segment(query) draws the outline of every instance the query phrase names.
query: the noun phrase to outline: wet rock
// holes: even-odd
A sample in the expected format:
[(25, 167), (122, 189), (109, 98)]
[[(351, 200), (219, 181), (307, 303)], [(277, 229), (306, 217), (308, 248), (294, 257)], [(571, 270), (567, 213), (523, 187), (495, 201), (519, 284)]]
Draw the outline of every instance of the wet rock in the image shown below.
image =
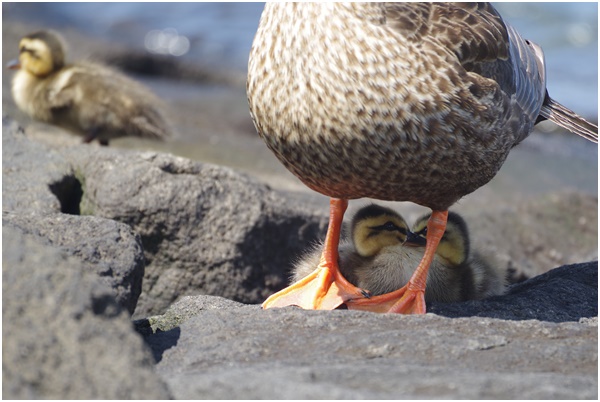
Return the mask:
[(167, 390), (154, 371), (152, 357), (140, 338), (133, 330), (129, 317), (116, 302), (110, 289), (99, 282), (96, 276), (81, 268), (79, 261), (52, 247), (39, 243), (36, 237), (23, 234), (19, 229), (3, 227), (3, 307), (3, 397), (10, 399), (164, 399), (169, 397)]

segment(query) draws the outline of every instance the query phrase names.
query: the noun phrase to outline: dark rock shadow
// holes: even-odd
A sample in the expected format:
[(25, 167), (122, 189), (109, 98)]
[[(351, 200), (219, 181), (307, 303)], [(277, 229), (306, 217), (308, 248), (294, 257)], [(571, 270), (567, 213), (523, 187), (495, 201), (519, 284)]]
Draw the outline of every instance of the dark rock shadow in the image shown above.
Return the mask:
[(80, 181), (73, 175), (66, 175), (59, 181), (49, 184), (50, 191), (57, 197), (60, 203), (62, 213), (73, 215), (80, 215), (80, 205), (83, 195), (83, 189)]
[(149, 322), (146, 318), (140, 320), (134, 321), (135, 330), (143, 337), (146, 344), (151, 350), (157, 364), (162, 360), (163, 353), (167, 350), (177, 345), (181, 335), (181, 331), (180, 327), (176, 327), (168, 331), (157, 330), (154, 334)]
[(528, 280), (511, 286), (506, 294), (479, 301), (469, 301), (457, 303), (429, 303), (426, 311), (448, 317), (470, 317), (474, 316), (495, 318), (507, 320), (537, 320), (557, 323), (571, 321), (578, 321), (582, 318), (598, 316), (598, 261), (591, 262), (569, 265), (560, 267)]

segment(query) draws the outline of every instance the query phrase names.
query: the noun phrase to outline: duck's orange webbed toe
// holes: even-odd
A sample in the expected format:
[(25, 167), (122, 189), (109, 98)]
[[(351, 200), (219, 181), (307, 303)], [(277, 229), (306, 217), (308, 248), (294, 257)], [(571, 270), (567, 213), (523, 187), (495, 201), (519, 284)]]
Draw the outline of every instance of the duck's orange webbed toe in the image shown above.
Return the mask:
[(339, 272), (337, 266), (329, 266), (320, 264), (318, 268), (306, 277), (269, 297), (262, 305), (263, 308), (282, 307), (293, 305), (306, 309), (332, 310), (351, 299), (362, 298), (369, 295), (367, 292), (360, 289), (347, 282)]
[(346, 304), (349, 310), (359, 310), (383, 313), (418, 314), (425, 314), (426, 310), (424, 295), (424, 290), (414, 289), (409, 289), (409, 284), (400, 289), (383, 295), (374, 296), (370, 298), (366, 298), (349, 300)]
[(262, 305), (263, 308), (282, 307), (293, 305), (306, 309), (315, 309), (332, 310), (351, 299), (360, 299), (368, 297), (368, 292), (358, 288), (347, 281), (340, 272), (338, 264), (338, 250), (343, 216), (348, 204), (346, 200), (332, 198), (330, 202), (330, 221), (319, 266), (308, 276), (269, 297)]

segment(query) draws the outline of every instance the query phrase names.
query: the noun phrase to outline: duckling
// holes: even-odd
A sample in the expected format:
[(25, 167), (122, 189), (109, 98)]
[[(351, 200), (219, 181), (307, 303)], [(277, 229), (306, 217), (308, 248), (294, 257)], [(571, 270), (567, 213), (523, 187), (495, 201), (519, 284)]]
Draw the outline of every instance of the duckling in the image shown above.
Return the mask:
[(126, 136), (135, 136), (161, 140), (167, 137), (170, 130), (167, 120), (159, 106), (157, 98), (145, 87), (120, 73), (106, 66), (85, 61), (69, 64), (65, 63), (65, 52), (62, 38), (57, 32), (44, 30), (27, 35), (19, 41), (19, 58), (10, 62), (8, 67), (17, 71), (12, 80), (12, 95), (18, 108), (33, 118), (59, 126), (84, 136), (85, 144), (97, 139), (101, 145), (108, 145), (109, 139)]
[[(405, 220), (393, 210), (374, 204), (358, 210), (352, 220), (351, 227), (351, 240), (345, 239), (340, 242), (338, 265), (345, 278), (354, 285), (369, 290), (373, 296), (388, 294), (404, 286), (410, 279), (418, 263), (423, 258), (428, 215), (419, 219), (415, 225), (416, 234), (409, 230)], [(425, 301), (452, 302), (483, 298), (504, 293), (505, 279), (501, 272), (479, 255), (470, 255), (470, 242), (466, 223), (457, 213), (450, 212), (446, 232), (441, 240), (427, 278)], [(292, 282), (298, 282), (317, 268), (321, 250), (318, 246), (294, 264)], [(347, 305), (349, 309), (360, 309), (371, 310), (372, 302), (368, 299), (349, 301)]]
[[(401, 216), (391, 209), (376, 204), (372, 204), (362, 208), (356, 212), (351, 221), (350, 238), (344, 238), (339, 244), (339, 262), (341, 271), (346, 279), (354, 285), (363, 281), (362, 273), (371, 266), (379, 265), (376, 261), (380, 254), (386, 254), (382, 250), (402, 244), (406, 241), (409, 230), (408, 224)], [(322, 244), (316, 246), (294, 264), (291, 281), (296, 282), (307, 276), (318, 267)], [(372, 281), (365, 281), (370, 285), (363, 287), (374, 294), (388, 293), (386, 284), (390, 282), (407, 282), (409, 278), (403, 276), (396, 280), (390, 279), (386, 281), (380, 281), (376, 284)], [(398, 269), (390, 274), (394, 275), (402, 275), (402, 271)], [(373, 275), (378, 275), (375, 269)]]
[(408, 285), (385, 297), (377, 296), (382, 303), (393, 301), (388, 312), (425, 314), (425, 287), (428, 270), (447, 225), (448, 209), (461, 198), (489, 182), (501, 168), (512, 148), (525, 139), (537, 123), (547, 119), (593, 142), (598, 143), (598, 127), (553, 100), (547, 92), (544, 55), (541, 47), (523, 37), (488, 3), (428, 3), (406, 2), (380, 3), (274, 3), (266, 3), (251, 49), (248, 66), (247, 93), (251, 117), (260, 136), (284, 166), (310, 188), (330, 198), (330, 219), (319, 267), (303, 280), (269, 297), (262, 306), (268, 308), (295, 304), (307, 309), (328, 309), (368, 294), (365, 290), (352, 285), (341, 274), (337, 261), (342, 222), (349, 200), (367, 197), (380, 200), (413, 202), (431, 209), (425, 253)]
[[(446, 231), (442, 237), (436, 251), (436, 259), (450, 272), (454, 273), (460, 283), (461, 300), (477, 300), (505, 293), (507, 284), (507, 271), (503, 271), (495, 260), (490, 256), (485, 256), (477, 251), (472, 249), (468, 227), (464, 219), (457, 212), (449, 211)], [(426, 214), (417, 220), (411, 230), (412, 235), (409, 240), (412, 244), (425, 246), (426, 242), (427, 226), (430, 214)], [(430, 273), (432, 281), (439, 271), (434, 269)]]

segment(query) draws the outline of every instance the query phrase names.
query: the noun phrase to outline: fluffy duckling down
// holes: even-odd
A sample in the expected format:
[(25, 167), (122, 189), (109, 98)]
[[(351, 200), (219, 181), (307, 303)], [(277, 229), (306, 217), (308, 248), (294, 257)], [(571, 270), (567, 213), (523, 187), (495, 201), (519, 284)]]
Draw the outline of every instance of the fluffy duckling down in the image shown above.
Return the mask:
[[(507, 283), (507, 271), (501, 269), (496, 261), (489, 256), (485, 256), (477, 251), (472, 249), (468, 227), (464, 219), (457, 213), (449, 211), (446, 230), (436, 251), (436, 259), (452, 273), (460, 284), (461, 298), (464, 300), (481, 299), (504, 293)], [(424, 246), (426, 242), (427, 223), (431, 214), (427, 214), (418, 219), (412, 227), (412, 242)], [(429, 276), (438, 275), (440, 271), (431, 271)]]
[(127, 136), (134, 136), (162, 140), (169, 136), (170, 128), (159, 102), (155, 95), (142, 85), (109, 67), (86, 61), (69, 64), (65, 61), (65, 47), (59, 34), (53, 31), (39, 31), (21, 38), (19, 45), (19, 58), (9, 63), (9, 68), (18, 70), (12, 79), (12, 96), (18, 108), (33, 118), (59, 126), (83, 136), (86, 143), (98, 140), (101, 145), (108, 145), (109, 139)]
[[(391, 209), (374, 204), (361, 208), (352, 218), (350, 238), (343, 239), (339, 246), (339, 261), (340, 269), (345, 278), (357, 287), (370, 291), (374, 295), (386, 294), (402, 287), (408, 282), (423, 256), (428, 215), (419, 219), (411, 231), (404, 218)], [(505, 286), (505, 275), (491, 263), (478, 254), (471, 255), (469, 235), (466, 224), (458, 214), (450, 213), (446, 233), (442, 239), (428, 275), (425, 297), (426, 301), (452, 302), (483, 298), (503, 293)], [(322, 246), (317, 246), (302, 257), (293, 267), (292, 282), (301, 280), (318, 266)]]

